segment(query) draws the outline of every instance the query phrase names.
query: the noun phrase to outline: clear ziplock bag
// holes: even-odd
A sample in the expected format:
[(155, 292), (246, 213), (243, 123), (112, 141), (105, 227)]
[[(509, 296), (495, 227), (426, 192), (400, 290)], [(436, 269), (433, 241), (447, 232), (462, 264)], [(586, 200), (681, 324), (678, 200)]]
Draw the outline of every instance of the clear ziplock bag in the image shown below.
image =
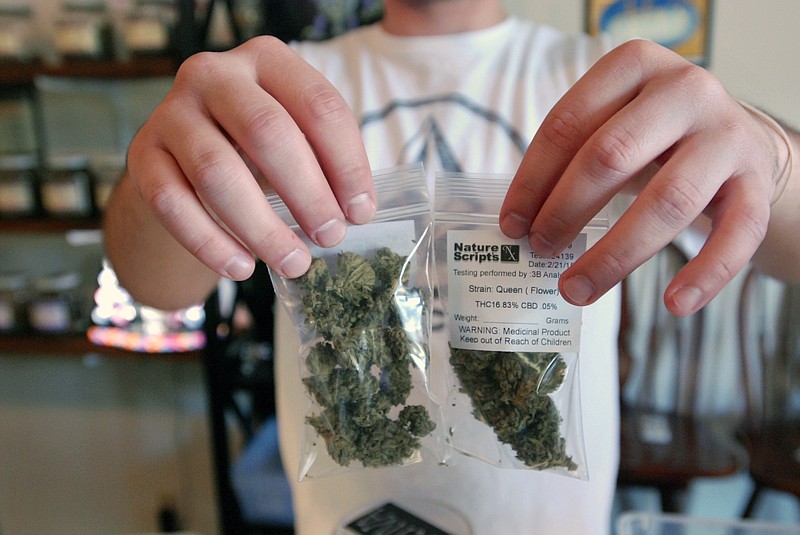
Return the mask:
[(290, 280), (270, 273), (276, 295), (291, 315), (300, 336), (300, 368), (309, 403), (305, 419), (299, 479), (322, 476), (356, 469), (403, 465), (420, 461), (426, 449), (432, 456), (438, 449), (434, 431), (440, 418), (438, 405), (429, 389), (429, 333), (432, 287), (429, 275), (431, 258), (431, 211), (424, 171), (418, 166), (377, 171), (373, 174), (378, 209), (372, 223), (350, 227), (344, 241), (334, 248), (320, 248), (310, 244), (279, 197), (267, 197), (278, 214), (308, 242), (314, 259), (307, 274)]
[(501, 467), (554, 471), (587, 480), (579, 390), (579, 355), (583, 308), (570, 305), (560, 296), (557, 284), (560, 276), (608, 227), (607, 219), (597, 218), (556, 258), (540, 258), (531, 251), (526, 238), (512, 240), (499, 230), (498, 215), (512, 177), (447, 173), (436, 176), (434, 219), (434, 249), (437, 288), (445, 315), (449, 347), (450, 374), (445, 415), (449, 443), (455, 450)]

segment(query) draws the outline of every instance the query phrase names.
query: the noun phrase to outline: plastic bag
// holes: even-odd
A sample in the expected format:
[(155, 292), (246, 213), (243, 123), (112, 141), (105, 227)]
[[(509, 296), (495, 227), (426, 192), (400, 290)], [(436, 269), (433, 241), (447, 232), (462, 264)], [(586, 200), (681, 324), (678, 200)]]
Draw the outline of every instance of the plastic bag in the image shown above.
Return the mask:
[[(378, 207), (375, 218), (368, 225), (351, 226), (344, 241), (334, 248), (323, 249), (309, 244), (314, 258), (307, 274), (292, 280), (270, 273), (276, 295), (291, 315), (299, 332), (301, 375), (309, 400), (304, 429), (299, 479), (332, 474), (353, 469), (403, 465), (422, 460), (423, 440), (431, 442), (430, 455), (437, 449), (433, 432), (441, 416), (428, 384), (431, 287), (429, 264), (431, 260), (431, 213), (425, 177), (421, 167), (401, 167), (373, 173)], [(302, 236), (304, 236), (281, 200), (273, 195), (268, 198), (275, 211)]]
[(607, 226), (607, 220), (597, 219), (557, 258), (538, 258), (529, 248), (527, 239), (510, 239), (499, 230), (498, 215), (511, 179), (505, 176), (450, 173), (436, 176), (434, 216), (436, 283), (445, 314), (449, 348), (450, 375), (445, 415), (450, 447), (500, 467), (557, 471), (580, 479), (587, 479), (578, 382), (582, 308), (570, 305), (560, 296), (557, 285), (561, 274)]

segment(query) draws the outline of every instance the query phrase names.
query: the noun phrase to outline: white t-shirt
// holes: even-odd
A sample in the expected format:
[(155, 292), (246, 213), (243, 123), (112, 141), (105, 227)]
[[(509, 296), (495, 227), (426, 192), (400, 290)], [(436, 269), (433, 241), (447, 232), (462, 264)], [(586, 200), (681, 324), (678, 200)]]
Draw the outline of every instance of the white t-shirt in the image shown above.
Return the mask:
[[(295, 49), (337, 86), (359, 119), (372, 169), (382, 169), (423, 159), (428, 170), (513, 174), (537, 127), (553, 104), (610, 47), (607, 41), (580, 36), (568, 36), (531, 22), (510, 18), (486, 30), (455, 35), (407, 38), (388, 35), (377, 25), (363, 28), (328, 42), (294, 44)], [(608, 533), (618, 459), (618, 388), (617, 365), (618, 294), (615, 290), (585, 309), (580, 357), (580, 388), (589, 481), (546, 472), (497, 468), (466, 456), (447, 468), (428, 461), (403, 467), (356, 471), (295, 482), (300, 462), (300, 440), (307, 401), (300, 378), (297, 334), (285, 311), (279, 310), (276, 335), (277, 398), (282, 458), (293, 487), (297, 535), (326, 535), (335, 533), (343, 520), (379, 501), (393, 500), (403, 504), (442, 504), (468, 517), (473, 535), (597, 535)]]

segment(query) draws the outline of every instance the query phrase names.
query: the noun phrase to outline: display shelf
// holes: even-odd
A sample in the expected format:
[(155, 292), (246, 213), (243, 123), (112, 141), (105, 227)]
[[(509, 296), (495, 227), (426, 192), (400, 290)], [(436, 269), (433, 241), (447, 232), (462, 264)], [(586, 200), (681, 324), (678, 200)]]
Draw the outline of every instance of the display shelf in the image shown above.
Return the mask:
[(174, 75), (177, 69), (176, 61), (172, 58), (154, 56), (150, 57), (135, 58), (123, 61), (117, 60), (100, 61), (94, 60), (73, 61), (54, 65), (43, 65), (36, 74), (41, 75), (62, 77), (104, 79), (102, 78), (129, 79), (166, 76)]
[(164, 353), (150, 353), (138, 352), (117, 348), (97, 345), (88, 340), (83, 333), (66, 334), (0, 334), (0, 355), (9, 354), (28, 354), (76, 356), (81, 357), (92, 354), (97, 354), (110, 357), (188, 361), (200, 361), (202, 354), (202, 350)]
[(82, 217), (78, 218), (16, 218), (0, 219), (0, 232), (44, 233), (57, 233), (66, 232), (74, 230), (99, 230), (102, 226), (102, 221), (100, 217)]
[(0, 63), (0, 86), (19, 86), (32, 84), (37, 76), (47, 76), (73, 78), (112, 79), (131, 79), (174, 75), (177, 69), (177, 61), (170, 57), (153, 57), (133, 58), (129, 60), (77, 60), (55, 64), (49, 64), (40, 62), (22, 63)]

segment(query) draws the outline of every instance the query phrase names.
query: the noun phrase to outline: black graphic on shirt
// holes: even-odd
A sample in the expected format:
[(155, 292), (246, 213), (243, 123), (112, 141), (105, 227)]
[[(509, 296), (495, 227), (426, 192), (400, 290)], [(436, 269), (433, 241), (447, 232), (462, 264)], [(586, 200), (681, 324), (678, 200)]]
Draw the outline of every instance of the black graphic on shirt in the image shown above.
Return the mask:
[[(396, 159), (397, 164), (416, 162), (433, 163), (433, 167), (448, 172), (463, 172), (463, 166), (457, 155), (452, 138), (453, 132), (463, 136), (465, 131), (491, 128), (497, 130), (516, 150), (520, 159), (528, 144), (510, 122), (495, 112), (473, 102), (462, 94), (446, 94), (420, 99), (394, 99), (381, 109), (363, 114), (360, 123), (362, 131), (371, 126), (392, 121), (402, 124), (408, 113), (413, 115), (411, 122), (414, 126), (411, 130), (400, 128), (408, 133)], [(486, 124), (478, 126), (473, 121), (481, 121)], [(446, 118), (451, 119), (444, 124)]]

